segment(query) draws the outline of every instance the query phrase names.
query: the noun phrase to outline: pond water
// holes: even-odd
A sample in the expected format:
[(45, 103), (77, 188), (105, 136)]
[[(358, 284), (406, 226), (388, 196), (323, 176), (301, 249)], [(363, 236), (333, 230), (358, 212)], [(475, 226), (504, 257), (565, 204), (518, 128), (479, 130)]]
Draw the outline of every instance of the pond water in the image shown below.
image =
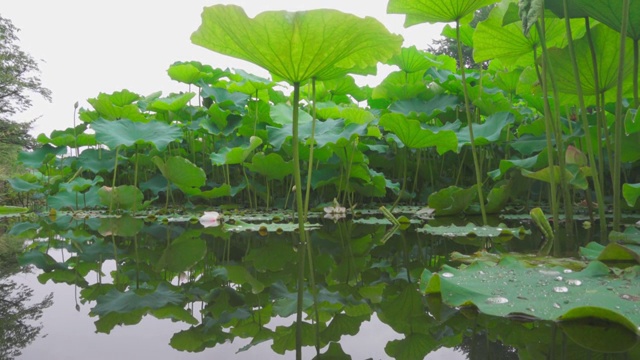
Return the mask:
[[(229, 232), (220, 227), (203, 228), (200, 224), (151, 222), (128, 217), (76, 219), (60, 215), (54, 220), (47, 218), (17, 224), (12, 231), (33, 239), (20, 260), (28, 271), (14, 269), (0, 276), (0, 284), (22, 284), (34, 291), (23, 299), (26, 307), (41, 311), (42, 318), (26, 322), (31, 338), (3, 346), (23, 351), (16, 359), (112, 359), (116, 358), (193, 359), (288, 359), (296, 356), (296, 331), (300, 328), (301, 358), (310, 359), (322, 354), (321, 358), (382, 359), (452, 359), (585, 358), (602, 355), (602, 350), (594, 351), (552, 322), (487, 317), (470, 308), (451, 308), (442, 304), (438, 296), (423, 297), (417, 289), (422, 270), (438, 271), (453, 251), (469, 255), (484, 247), (493, 246), (503, 251), (535, 252), (541, 241), (533, 237), (490, 242), (476, 238), (447, 239), (409, 230), (399, 231), (386, 224), (365, 224), (348, 221), (328, 222), (309, 232), (309, 248), (298, 243), (298, 234), (274, 227), (257, 232)], [(640, 358), (640, 347), (631, 340), (614, 350), (623, 352), (606, 355), (611, 359)], [(4, 292), (4, 299), (15, 299), (18, 293)], [(52, 292), (52, 304), (41, 303)], [(599, 324), (586, 324), (584, 329), (590, 331)], [(297, 327), (297, 314), (302, 316), (301, 326)]]

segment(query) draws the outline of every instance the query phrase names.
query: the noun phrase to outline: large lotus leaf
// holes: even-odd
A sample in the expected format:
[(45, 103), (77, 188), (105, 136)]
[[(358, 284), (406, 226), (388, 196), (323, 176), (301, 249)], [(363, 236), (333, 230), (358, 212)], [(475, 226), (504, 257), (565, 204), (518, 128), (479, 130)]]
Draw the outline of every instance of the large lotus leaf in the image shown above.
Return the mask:
[(203, 86), (201, 90), (201, 96), (205, 98), (211, 98), (214, 102), (215, 106), (221, 109), (236, 112), (244, 112), (246, 106), (249, 100), (249, 95), (239, 92), (229, 92), (226, 88)]
[(640, 245), (640, 229), (633, 227), (627, 227), (624, 232), (621, 233), (616, 231), (612, 231), (609, 235), (609, 240), (621, 243), (627, 244)]
[(212, 189), (203, 191), (199, 189), (195, 188), (183, 187), (180, 189), (188, 195), (196, 197), (201, 197), (206, 199), (210, 199), (223, 197), (228, 196), (233, 196), (236, 194), (232, 188), (229, 184), (223, 184), (222, 186), (216, 187)]
[(433, 23), (443, 22), (446, 23), (459, 21), (473, 14), (476, 10), (492, 4), (498, 2), (498, 0), (390, 0), (386, 11), (391, 14), (407, 14), (404, 25), (406, 27), (426, 22)]
[[(136, 122), (144, 122), (148, 121), (146, 117), (140, 111), (139, 107), (131, 102), (139, 99), (139, 95), (124, 90), (121, 92), (117, 92), (110, 95), (102, 93), (99, 94), (97, 98), (89, 99), (87, 100), (94, 108), (100, 117), (110, 120), (114, 120), (126, 118)], [(80, 119), (86, 122), (93, 122), (94, 119), (86, 117), (80, 116)]]
[(405, 100), (400, 100), (393, 103), (389, 108), (390, 112), (401, 113), (410, 118), (416, 118), (424, 121), (430, 119), (436, 115), (446, 111), (453, 110), (460, 105), (460, 99), (458, 96), (447, 94), (439, 94), (428, 100), (423, 100), (416, 98)]
[(222, 116), (216, 116), (222, 114), (219, 112), (215, 115), (212, 113), (217, 111), (213, 105), (209, 110), (211, 116), (198, 122), (199, 127), (205, 130), (212, 135), (219, 135), (228, 136), (236, 132), (241, 125), (243, 119), (240, 115), (233, 114), (229, 111), (224, 111)]
[(535, 155), (528, 158), (508, 160), (500, 160), (499, 167), (498, 169), (489, 172), (488, 175), (494, 180), (498, 180), (502, 178), (511, 168), (531, 170), (535, 167), (547, 164), (545, 156), (545, 162), (542, 165), (539, 160), (538, 161), (539, 155)]
[(193, 43), (223, 54), (250, 61), (291, 82), (296, 83), (313, 78), (334, 67), (345, 69), (370, 67), (391, 57), (401, 49), (402, 37), (391, 34), (378, 20), (368, 17), (363, 19), (334, 10), (313, 10), (301, 12), (270, 11), (261, 13), (252, 19), (248, 17), (242, 8), (232, 5), (215, 5), (205, 8), (202, 14), (202, 25), (190, 36)]
[(633, 184), (625, 183), (622, 190), (623, 196), (629, 206), (632, 207), (636, 204), (638, 197), (640, 197), (640, 184)]
[(397, 65), (403, 72), (409, 73), (428, 70), (430, 67), (439, 65), (440, 63), (431, 58), (430, 54), (417, 49), (414, 45), (408, 48), (402, 48), (400, 54), (395, 54), (389, 61), (385, 62), (390, 65)]
[[(271, 106), (270, 112), (270, 116), (273, 121), (277, 124), (285, 126), (286, 125), (291, 125), (293, 122), (292, 114), (293, 110), (293, 106), (286, 104), (282, 103)], [(300, 109), (298, 120), (299, 124), (311, 123), (313, 119), (311, 115), (304, 111)]]
[(477, 194), (476, 188), (472, 187), (466, 189), (455, 186), (450, 186), (431, 194), (428, 199), (428, 205), (430, 208), (435, 209), (435, 214), (440, 216), (455, 215), (462, 213), (466, 209)]
[(194, 188), (198, 189), (206, 184), (206, 174), (202, 169), (195, 165), (187, 159), (180, 156), (172, 156), (167, 158), (166, 162), (156, 155), (153, 159), (153, 161), (158, 167), (165, 178), (171, 182), (182, 188)]
[[(623, 15), (623, 1), (604, 1), (582, 0), (573, 0), (573, 5), (586, 14), (620, 33)], [(630, 0), (629, 12), (623, 16), (628, 16), (627, 36), (637, 41), (640, 40), (640, 1), (634, 0)]]
[[(474, 141), (476, 146), (487, 145), (499, 141), (501, 137), (502, 131), (505, 127), (515, 121), (515, 116), (509, 112), (499, 112), (488, 117), (483, 124), (472, 124), (474, 136)], [(467, 127), (463, 127), (456, 133), (458, 140), (458, 148), (460, 149), (465, 145), (469, 145), (471, 144), (469, 131)]]
[[(565, 179), (569, 180), (569, 183), (579, 189), (584, 190), (588, 189), (588, 184), (584, 174), (589, 172), (588, 168), (580, 168), (574, 165), (575, 166), (567, 166), (564, 170)], [(551, 175), (550, 166), (534, 172), (522, 169), (521, 172), (523, 176), (534, 179), (550, 183), (551, 181)], [(559, 166), (555, 165), (554, 170), (555, 184), (560, 183), (560, 173), (561, 171)]]
[(147, 110), (152, 111), (160, 112), (161, 111), (167, 111), (176, 112), (186, 106), (189, 102), (196, 94), (191, 92), (181, 94), (176, 94), (163, 98), (159, 98), (147, 105)]
[[(615, 101), (615, 89), (617, 85), (619, 56), (620, 52), (620, 37), (619, 33), (601, 24), (592, 27), (591, 34), (596, 57), (598, 76), (598, 86), (601, 93), (607, 92), (609, 96), (605, 100)], [(549, 50), (549, 59), (553, 65), (558, 91), (569, 94), (577, 94), (571, 59), (568, 48), (559, 49), (555, 48)], [(577, 65), (578, 65), (583, 94), (587, 96), (596, 95), (596, 85), (594, 77), (594, 69), (589, 41), (586, 36), (574, 42)], [(625, 58), (624, 77), (630, 79), (632, 75), (633, 61), (633, 45), (631, 39), (627, 39)]]
[(176, 62), (170, 66), (167, 72), (170, 78), (174, 80), (188, 84), (195, 84), (200, 81), (209, 82), (213, 81), (229, 74), (227, 70), (215, 69), (208, 65), (204, 65), (196, 61), (191, 61), (189, 62)]
[(267, 155), (263, 153), (257, 153), (252, 158), (251, 163), (246, 165), (249, 170), (265, 176), (269, 180), (281, 180), (285, 177), (293, 173), (293, 162), (291, 161), (286, 162), (278, 153), (271, 153)]
[(511, 185), (510, 183), (497, 183), (490, 191), (487, 197), (487, 204), (485, 205), (485, 209), (486, 213), (490, 214), (494, 214), (500, 212), (506, 205), (510, 197)]
[(96, 176), (93, 180), (87, 179), (80, 177), (78, 177), (69, 182), (60, 184), (60, 189), (63, 189), (68, 192), (85, 192), (90, 188), (95, 185), (101, 184), (105, 180), (100, 176)]
[(68, 128), (65, 130), (56, 130), (52, 131), (50, 137), (48, 137), (43, 133), (37, 136), (37, 141), (42, 144), (51, 144), (57, 147), (64, 146), (75, 147), (96, 146), (95, 134), (85, 134), (84, 132), (88, 126), (87, 124), (81, 124), (73, 128)]
[(159, 150), (163, 150), (173, 141), (180, 139), (182, 136), (182, 130), (176, 126), (169, 125), (165, 123), (155, 121), (146, 123), (133, 122), (127, 119), (112, 121), (101, 119), (95, 121), (90, 125), (95, 132), (97, 140), (101, 143), (107, 145), (109, 148), (114, 149), (122, 145), (129, 147), (135, 144), (152, 144)]
[(478, 226), (469, 222), (466, 226), (459, 226), (455, 225), (445, 226), (431, 226), (428, 224), (416, 231), (423, 232), (435, 235), (447, 237), (490, 238), (510, 238), (514, 236), (517, 238), (522, 238), (523, 236), (532, 233), (529, 231), (524, 229), (522, 226), (517, 228), (510, 228), (504, 224), (500, 224), (497, 226)]
[(363, 101), (367, 99), (367, 93), (366, 88), (362, 88), (356, 84), (355, 79), (351, 76), (348, 75), (323, 81), (321, 82), (316, 82), (316, 85), (321, 84), (324, 88), (324, 90), (331, 98), (343, 96), (350, 95), (358, 101)]
[(231, 148), (226, 147), (222, 149), (217, 153), (213, 153), (209, 156), (211, 160), (214, 165), (235, 164), (241, 164), (256, 148), (262, 144), (262, 139), (256, 136), (252, 136), (249, 140), (249, 144), (242, 146)]
[(64, 155), (67, 151), (67, 147), (54, 147), (50, 145), (46, 144), (45, 145), (36, 149), (32, 151), (23, 151), (18, 154), (18, 161), (21, 162), (24, 166), (35, 169), (40, 168), (42, 164), (51, 162), (54, 159), (59, 155)]
[(627, 136), (623, 136), (622, 141), (622, 149), (624, 149), (621, 155), (621, 162), (629, 162), (631, 163), (640, 160), (640, 132), (638, 133), (631, 134)]
[(275, 82), (246, 72), (242, 70), (238, 69), (234, 69), (235, 73), (241, 77), (241, 80), (234, 82), (229, 85), (228, 89), (233, 92), (240, 92), (245, 94), (254, 96), (258, 91), (269, 89), (275, 86), (277, 84)]
[[(499, 5), (494, 8), (486, 20), (478, 24), (473, 36), (474, 48), (473, 60), (479, 63), (494, 59), (500, 59), (503, 65), (511, 69), (534, 64), (533, 49), (540, 49), (540, 41), (536, 29), (532, 29), (529, 36), (525, 36), (522, 31), (521, 23), (512, 23), (503, 26), (503, 18), (506, 12), (506, 6)], [(563, 47), (566, 40), (564, 19), (548, 17), (545, 21), (545, 35), (548, 47)], [(575, 38), (579, 38), (584, 31), (584, 25), (582, 20), (571, 20)]]
[(425, 82), (423, 72), (407, 73), (401, 71), (397, 71), (389, 74), (379, 85), (374, 88), (372, 95), (372, 100), (369, 99), (370, 105), (373, 100), (382, 99), (387, 101), (402, 100), (407, 100), (415, 98), (425, 94), (427, 91), (427, 85)]
[(203, 259), (207, 252), (207, 247), (206, 243), (201, 237), (201, 231), (192, 230), (184, 233), (170, 243), (164, 250), (161, 257), (155, 265), (158, 270), (166, 270), (177, 273), (185, 271), (189, 269), (199, 261)]
[(458, 145), (457, 137), (453, 131), (449, 130), (440, 131), (435, 133), (430, 130), (422, 128), (419, 121), (415, 120), (407, 119), (404, 115), (396, 113), (382, 115), (379, 124), (387, 130), (395, 134), (405, 146), (416, 149), (421, 148), (435, 146), (439, 154), (443, 154), (449, 151), (457, 151)]
[[(343, 119), (335, 120), (329, 119), (325, 121), (318, 121), (316, 124), (314, 141), (319, 149), (329, 144), (339, 144), (337, 143), (344, 140), (349, 141), (354, 135), (365, 136), (367, 133), (367, 124), (360, 125), (353, 123), (346, 125)], [(291, 138), (292, 134), (292, 127), (290, 124), (279, 128), (267, 126), (269, 142), (276, 150), (279, 150), (283, 144)], [(300, 125), (299, 138), (300, 141), (305, 141), (310, 137), (312, 125), (311, 123), (306, 123)]]
[(99, 189), (96, 187), (91, 187), (89, 190), (81, 194), (74, 192), (61, 191), (54, 195), (47, 197), (47, 203), (50, 208), (59, 209), (72, 209), (76, 210), (83, 209), (89, 209), (99, 207), (102, 205), (99, 197)]
[[(110, 172), (114, 170), (115, 166), (115, 151), (104, 149), (87, 149), (81, 152), (77, 160), (78, 167), (82, 167), (84, 169), (89, 170), (95, 173), (102, 171)], [(120, 165), (123, 163), (124, 158), (121, 155), (118, 160)]]
[(15, 191), (20, 192), (26, 192), (34, 190), (39, 190), (43, 188), (43, 185), (37, 182), (29, 182), (20, 178), (14, 178), (6, 180), (8, 181), (8, 182)]
[[(462, 44), (468, 47), (473, 48), (473, 35), (475, 28), (468, 24), (464, 24), (459, 26), (460, 34), (460, 39)], [(457, 33), (456, 28), (451, 26), (448, 23), (443, 29), (441, 33), (442, 36), (449, 38), (454, 40), (457, 39)]]
[(130, 185), (124, 185), (113, 188), (102, 186), (97, 192), (101, 204), (110, 207), (113, 205), (114, 209), (131, 210), (135, 209), (137, 210), (141, 210), (148, 206), (148, 203), (143, 203), (144, 196), (141, 191), (137, 187)]
[(637, 266), (618, 276), (612, 274), (607, 266), (597, 261), (592, 262), (584, 270), (577, 272), (564, 268), (530, 268), (512, 257), (504, 257), (497, 266), (491, 263), (477, 262), (461, 270), (445, 265), (439, 273), (432, 273), (427, 270), (422, 274), (421, 290), (428, 294), (441, 293), (443, 302), (451, 306), (476, 306), (480, 312), (490, 315), (505, 317), (517, 314), (523, 316), (545, 320), (556, 321), (595, 318), (620, 324), (636, 334), (640, 335), (640, 296), (640, 283), (637, 278), (640, 270)]

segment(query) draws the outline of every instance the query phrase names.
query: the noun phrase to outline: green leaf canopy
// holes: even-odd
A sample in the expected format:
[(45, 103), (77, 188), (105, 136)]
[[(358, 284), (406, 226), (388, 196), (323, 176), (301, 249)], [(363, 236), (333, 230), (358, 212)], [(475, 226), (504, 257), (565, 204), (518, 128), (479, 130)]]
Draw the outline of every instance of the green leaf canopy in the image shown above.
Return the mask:
[(275, 75), (294, 83), (317, 77), (333, 67), (345, 69), (370, 67), (391, 57), (400, 50), (402, 36), (391, 34), (378, 20), (371, 18), (361, 18), (334, 10), (323, 9), (298, 12), (275, 11), (263, 12), (252, 19), (248, 17), (242, 8), (234, 5), (215, 5), (205, 8), (202, 14), (202, 25), (190, 36), (193, 43), (223, 54), (246, 60), (265, 68)]
[(133, 122), (127, 119), (112, 121), (100, 119), (93, 122), (91, 125), (96, 134), (96, 138), (99, 142), (108, 146), (109, 148), (114, 149), (120, 145), (131, 146), (135, 144), (152, 144), (159, 150), (163, 150), (167, 147), (169, 143), (178, 139), (182, 136), (182, 130), (177, 127), (158, 122), (150, 123), (145, 123)]
[(390, 0), (388, 4), (387, 12), (393, 14), (406, 14), (405, 27), (427, 22), (431, 23), (459, 21), (466, 16), (471, 15), (477, 10), (481, 8), (492, 4), (498, 2), (498, 0)]

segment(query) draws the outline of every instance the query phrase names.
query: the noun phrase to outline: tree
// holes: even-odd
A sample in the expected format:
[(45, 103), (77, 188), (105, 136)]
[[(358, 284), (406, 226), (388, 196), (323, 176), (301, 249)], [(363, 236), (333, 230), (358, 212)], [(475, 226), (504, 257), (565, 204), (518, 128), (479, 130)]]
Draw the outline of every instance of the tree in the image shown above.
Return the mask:
[(0, 121), (9, 121), (8, 117), (18, 112), (28, 109), (32, 105), (30, 93), (38, 94), (51, 101), (51, 91), (43, 87), (40, 79), (38, 76), (39, 71), (38, 64), (30, 55), (21, 50), (17, 43), (19, 39), (17, 36), (19, 29), (15, 27), (11, 21), (0, 16)]

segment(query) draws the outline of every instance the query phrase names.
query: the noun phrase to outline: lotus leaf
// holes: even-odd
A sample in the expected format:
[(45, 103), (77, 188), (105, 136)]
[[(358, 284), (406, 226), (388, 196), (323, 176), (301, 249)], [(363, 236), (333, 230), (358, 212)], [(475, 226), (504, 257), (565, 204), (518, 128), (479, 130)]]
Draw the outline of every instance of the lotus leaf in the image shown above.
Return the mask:
[(24, 207), (13, 206), (9, 206), (3, 205), (4, 206), (0, 206), (0, 215), (4, 215), (19, 214), (25, 213), (29, 211), (29, 209)]
[(26, 192), (34, 190), (38, 190), (43, 189), (43, 185), (40, 184), (35, 182), (29, 182), (24, 180), (20, 178), (13, 178), (7, 180), (13, 189), (18, 192)]
[(432, 23), (445, 22), (454, 22), (463, 20), (470, 21), (470, 15), (472, 16), (475, 11), (481, 8), (497, 2), (499, 0), (401, 0), (390, 0), (388, 4), (387, 12), (391, 14), (407, 14), (404, 25), (406, 27), (426, 22)]
[(50, 145), (46, 144), (45, 145), (34, 150), (29, 152), (25, 151), (21, 152), (18, 156), (18, 161), (23, 164), (27, 167), (37, 169), (41, 167), (44, 163), (48, 163), (52, 161), (57, 156), (66, 154), (68, 148), (64, 147), (54, 147)]
[(196, 61), (192, 61), (188, 62), (176, 62), (170, 66), (167, 72), (170, 78), (174, 80), (188, 84), (195, 84), (200, 81), (209, 82), (213, 81), (228, 74), (228, 72), (220, 69), (214, 69), (208, 65), (204, 65)]
[(195, 189), (200, 190), (198, 189), (206, 184), (206, 175), (203, 170), (192, 163), (188, 159), (178, 156), (172, 156), (167, 158), (165, 163), (160, 157), (156, 156), (153, 160), (167, 180), (175, 184), (180, 188)]
[(397, 135), (404, 145), (410, 148), (421, 148), (435, 146), (439, 154), (443, 154), (449, 151), (456, 151), (458, 146), (457, 139), (454, 132), (450, 130), (446, 130), (435, 133), (430, 130), (423, 129), (417, 120), (407, 119), (403, 114), (386, 114), (381, 117), (379, 124), (387, 130)]
[(76, 178), (69, 182), (60, 184), (60, 189), (63, 189), (68, 192), (84, 192), (88, 190), (93, 186), (103, 183), (104, 179), (100, 176), (96, 176), (93, 180), (86, 179), (80, 177)]
[(440, 63), (430, 57), (434, 56), (418, 49), (414, 46), (407, 48), (402, 48), (400, 54), (396, 54), (388, 61), (385, 63), (392, 65), (397, 65), (403, 72), (409, 73), (428, 70), (429, 67), (440, 65)]
[[(291, 232), (298, 230), (298, 224), (290, 223), (247, 223), (239, 220), (235, 220), (233, 224), (224, 223), (224, 229), (228, 231), (235, 232), (240, 232), (249, 231), (256, 232), (265, 231), (270, 233)], [(321, 224), (305, 223), (305, 229), (313, 230), (321, 227)]]
[(99, 117), (90, 116), (89, 118), (87, 113), (81, 113), (80, 119), (86, 122), (92, 123), (97, 118), (104, 118), (110, 120), (115, 120), (125, 118), (129, 119), (135, 122), (144, 122), (148, 121), (144, 115), (140, 111), (139, 107), (131, 103), (139, 98), (139, 95), (132, 93), (127, 90), (123, 90), (122, 92), (117, 92), (110, 95), (102, 93), (96, 98), (86, 100), (94, 107)]
[(74, 192), (69, 192), (63, 191), (51, 196), (47, 197), (47, 203), (50, 208), (57, 209), (72, 209), (76, 210), (83, 209), (89, 209), (99, 207), (102, 205), (99, 197), (100, 192), (97, 187), (90, 187), (89, 190), (81, 194)]
[(186, 93), (173, 95), (163, 98), (159, 98), (147, 105), (147, 110), (159, 112), (163, 111), (167, 111), (176, 112), (184, 107), (197, 94), (190, 92)]
[(597, 261), (592, 262), (583, 270), (578, 273), (566, 268), (526, 267), (522, 262), (510, 257), (505, 257), (496, 265), (483, 262), (477, 262), (463, 269), (456, 269), (446, 265), (437, 274), (425, 270), (422, 276), (421, 290), (428, 294), (440, 293), (443, 302), (451, 306), (476, 306), (481, 313), (505, 317), (516, 314), (537, 319), (559, 321), (594, 318), (620, 324), (636, 334), (640, 335), (640, 299), (637, 295), (640, 291), (637, 278), (640, 269), (637, 266), (618, 276), (612, 274), (607, 266)]
[(456, 215), (461, 213), (468, 207), (472, 200), (476, 197), (477, 193), (476, 189), (472, 187), (467, 189), (460, 188), (456, 186), (450, 186), (431, 194), (428, 199), (428, 207), (435, 209), (435, 215), (439, 216)]
[(226, 147), (217, 153), (213, 153), (209, 156), (213, 164), (218, 166), (226, 164), (230, 165), (233, 164), (239, 164), (243, 163), (248, 156), (259, 146), (262, 144), (262, 139), (256, 136), (252, 136), (249, 140), (249, 144), (243, 146), (231, 148)]
[(416, 118), (424, 121), (429, 120), (441, 113), (453, 110), (460, 106), (460, 100), (458, 96), (446, 94), (439, 94), (426, 101), (416, 98), (408, 100), (402, 100), (394, 102), (389, 109), (390, 111), (403, 114), (408, 117), (412, 118)]
[(51, 144), (57, 147), (63, 146), (76, 147), (92, 146), (96, 145), (95, 134), (87, 134), (83, 132), (87, 129), (88, 124), (81, 124), (73, 128), (68, 128), (62, 131), (57, 130), (53, 130), (49, 138), (43, 133), (37, 136), (37, 141), (42, 144)]
[[(78, 166), (95, 173), (102, 171), (111, 172), (115, 166), (115, 152), (107, 149), (87, 149), (82, 151), (77, 159)], [(128, 160), (120, 155), (118, 160), (121, 165), (125, 160)]]
[[(509, 112), (497, 112), (488, 117), (483, 124), (472, 124), (474, 136), (475, 145), (487, 145), (499, 141), (503, 130), (507, 125), (512, 124), (515, 120), (515, 116)], [(466, 145), (470, 145), (469, 131), (465, 127), (456, 133), (458, 140), (458, 147), (459, 149)]]
[(285, 162), (283, 158), (278, 153), (271, 153), (267, 155), (263, 153), (257, 153), (252, 158), (250, 164), (247, 164), (247, 168), (253, 172), (255, 172), (265, 176), (269, 180), (281, 180), (293, 173), (293, 165), (292, 161)]
[(93, 122), (91, 125), (96, 134), (96, 140), (114, 150), (119, 146), (123, 145), (129, 147), (135, 144), (151, 144), (159, 150), (163, 150), (173, 141), (180, 139), (182, 136), (182, 130), (177, 127), (160, 122), (146, 123), (133, 122), (127, 119), (111, 121), (100, 119)]
[(526, 230), (522, 227), (514, 228), (510, 228), (503, 224), (496, 226), (478, 226), (469, 222), (466, 226), (458, 226), (454, 225), (433, 227), (428, 224), (422, 228), (416, 230), (419, 232), (425, 232), (434, 235), (449, 237), (466, 237), (473, 238), (477, 237), (484, 238), (512, 237), (521, 238), (525, 235), (530, 234), (530, 231)]
[(238, 113), (243, 113), (249, 100), (249, 95), (239, 92), (231, 93), (226, 88), (203, 86), (201, 92), (201, 96), (211, 98), (214, 102), (214, 106), (223, 110), (227, 110)]
[(266, 69), (275, 75), (293, 83), (298, 83), (319, 76), (325, 71), (335, 68), (347, 69), (372, 67), (379, 61), (388, 59), (398, 51), (402, 40), (400, 36), (390, 34), (383, 25), (373, 18), (360, 18), (334, 10), (315, 10), (293, 13), (282, 11), (272, 11), (261, 13), (252, 19), (247, 16), (241, 7), (230, 5), (215, 5), (205, 8), (202, 14), (202, 23), (198, 30), (192, 34), (191, 40), (195, 44), (220, 53), (249, 61)]
[(144, 196), (138, 188), (131, 185), (122, 185), (114, 188), (104, 186), (97, 190), (97, 193), (102, 204), (109, 207), (113, 205), (115, 209), (130, 210), (134, 209), (141, 210), (148, 206), (148, 202), (143, 203)]

